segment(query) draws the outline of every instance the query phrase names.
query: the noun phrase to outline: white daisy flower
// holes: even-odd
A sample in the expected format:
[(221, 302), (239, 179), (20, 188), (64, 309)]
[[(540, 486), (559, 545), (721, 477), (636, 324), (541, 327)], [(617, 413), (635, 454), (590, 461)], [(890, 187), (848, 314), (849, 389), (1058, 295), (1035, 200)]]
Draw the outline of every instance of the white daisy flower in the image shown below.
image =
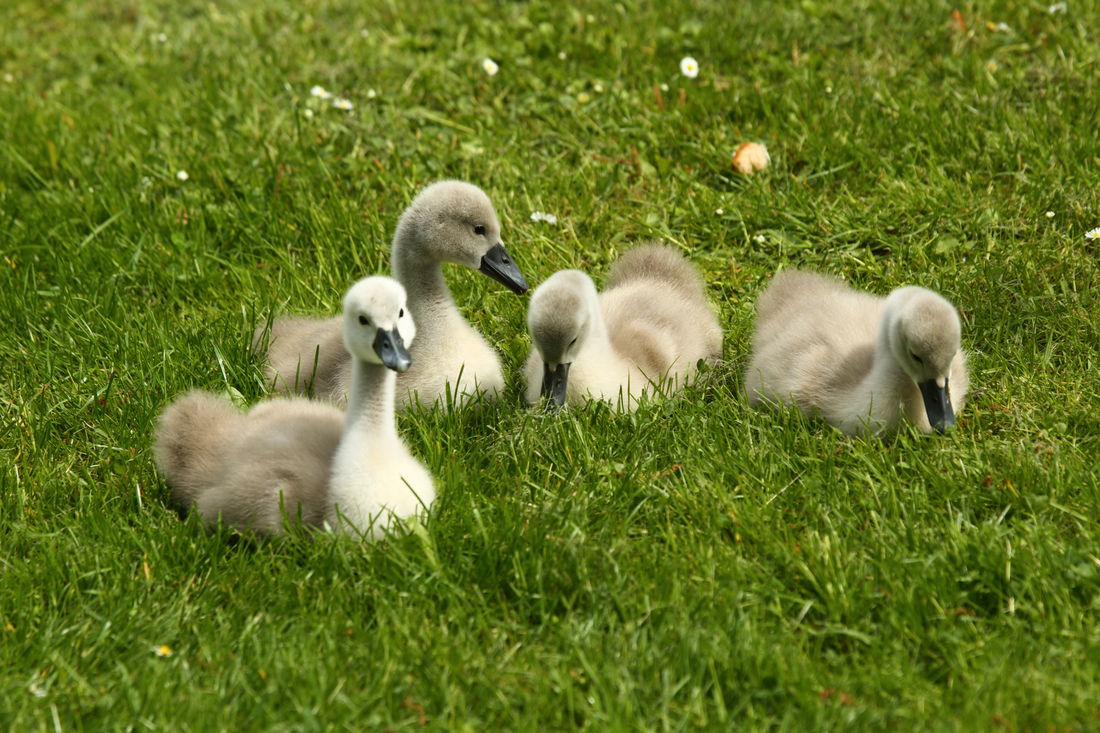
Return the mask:
[(714, 211), (715, 215), (716, 215), (720, 216), (724, 214), (724, 209), (722, 208), (718, 208)]
[(593, 87), (593, 91), (596, 93), (602, 93), (604, 92), (604, 88), (602, 84), (597, 82), (598, 83), (595, 83)]
[(1011, 32), (1011, 28), (1008, 24), (1003, 22), (1000, 22), (994, 25), (994, 30), (998, 32)]
[(762, 234), (758, 234), (754, 236), (754, 241), (759, 244), (762, 244), (766, 242), (766, 237)]
[(558, 59), (564, 61), (567, 57), (567, 53), (564, 51), (560, 51), (558, 54)]
[(164, 658), (172, 656), (173, 652), (170, 646), (164, 645), (163, 645), (152, 648), (152, 652), (158, 657)]
[(1086, 238), (1091, 239), (1100, 239), (1100, 226), (1085, 233)]
[(37, 682), (32, 682), (28, 688), (28, 692), (33, 696), (37, 698), (43, 698), (47, 696), (47, 690), (39, 685)]
[(324, 100), (330, 99), (333, 95), (328, 91), (318, 84), (310, 88), (310, 95)]
[(665, 92), (669, 91), (669, 85), (666, 83), (661, 83), (660, 86), (661, 91)]
[(377, 94), (376, 90), (372, 88), (367, 91), (366, 95), (368, 99), (372, 99), (376, 98)]
[(1054, 211), (1046, 211), (1045, 214), (1046, 218), (1054, 218), (1056, 214), (1055, 213)]
[(499, 70), (498, 64), (490, 58), (486, 57), (482, 62), (482, 68), (489, 76), (493, 76), (497, 74)]
[(179, 170), (176, 174), (176, 178), (180, 181), (187, 181), (189, 178), (189, 174), (184, 170)]
[(1068, 8), (1066, 2), (1059, 2), (1050, 5), (1047, 9), (1048, 14), (1052, 14), (1066, 13)]
[(314, 111), (311, 109), (307, 108), (303, 110), (303, 115), (307, 118), (312, 118), (314, 115)]
[(689, 78), (693, 79), (697, 77), (699, 72), (699, 65), (695, 58), (688, 56), (680, 60), (680, 70), (683, 75)]
[(558, 221), (556, 215), (539, 211), (535, 211), (530, 215), (530, 219), (535, 222), (542, 221), (552, 225), (556, 225)]
[(343, 111), (352, 111), (354, 108), (353, 103), (349, 100), (345, 98), (335, 98), (332, 103), (334, 107)]

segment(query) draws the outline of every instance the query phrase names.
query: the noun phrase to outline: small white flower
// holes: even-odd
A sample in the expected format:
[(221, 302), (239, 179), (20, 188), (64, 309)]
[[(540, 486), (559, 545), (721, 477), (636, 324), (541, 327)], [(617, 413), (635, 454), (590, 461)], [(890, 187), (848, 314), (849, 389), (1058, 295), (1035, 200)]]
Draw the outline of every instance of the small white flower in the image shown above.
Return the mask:
[(600, 83), (595, 83), (593, 87), (593, 91), (596, 93), (603, 93), (604, 89), (603, 85)]
[(556, 225), (558, 221), (556, 215), (539, 211), (534, 211), (530, 216), (531, 220), (535, 222), (542, 221), (552, 225)]
[(184, 170), (179, 170), (176, 174), (176, 178), (180, 181), (187, 181), (189, 178), (189, 174)]
[(559, 51), (558, 55), (558, 59), (564, 61), (567, 57), (567, 53), (564, 51)]
[(47, 696), (47, 690), (39, 685), (37, 682), (32, 682), (28, 688), (28, 692), (33, 696), (37, 698), (43, 698)]
[(155, 38), (157, 42), (162, 43), (167, 42), (168, 38), (165, 33), (158, 33)]
[(349, 100), (345, 98), (335, 98), (332, 103), (334, 107), (343, 111), (352, 111), (354, 108), (353, 103)]
[(669, 85), (666, 83), (661, 83), (660, 86), (661, 91), (665, 92), (669, 91)]
[(1086, 238), (1091, 239), (1100, 239), (1100, 226), (1085, 233)]
[(147, 176), (142, 176), (140, 183), (141, 187), (145, 188), (149, 188), (153, 185), (151, 179)]
[(4, 73), (3, 78), (3, 79), (6, 83), (10, 83), (14, 82), (14, 76), (10, 73)]
[(311, 96), (326, 100), (332, 98), (332, 94), (321, 86), (320, 85), (316, 85), (310, 88), (310, 94)]
[(724, 214), (724, 209), (722, 208), (718, 208), (714, 211), (715, 215), (716, 215), (720, 216)]
[(766, 239), (766, 237), (762, 234), (759, 234), (755, 235), (754, 240), (756, 243), (761, 244), (765, 243)]
[(308, 108), (304, 109), (303, 114), (306, 118), (312, 118), (314, 115), (314, 111), (311, 109)]
[(367, 91), (366, 95), (368, 99), (372, 99), (376, 98), (377, 94), (376, 90), (372, 88)]
[(499, 70), (498, 64), (490, 58), (485, 58), (482, 62), (482, 68), (489, 76), (493, 76), (497, 74)]
[(834, 89), (830, 86), (826, 86), (825, 89), (826, 94), (831, 94), (833, 90)]
[(1058, 2), (1048, 6), (1047, 10), (1048, 14), (1052, 14), (1066, 13), (1068, 8), (1066, 2)]
[(164, 645), (160, 645), (152, 649), (153, 652), (157, 657), (164, 658), (172, 656), (173, 652), (170, 646)]
[(1045, 214), (1046, 218), (1054, 218), (1056, 214), (1055, 213), (1054, 211), (1046, 211)]
[(576, 97), (577, 101), (582, 104), (587, 104), (591, 100), (591, 96), (586, 92), (581, 91)]
[(1003, 22), (999, 22), (994, 26), (994, 30), (998, 32), (1011, 32), (1012, 30), (1008, 24)]
[(689, 78), (693, 79), (697, 77), (699, 72), (699, 65), (695, 58), (688, 56), (680, 60), (680, 70), (683, 75)]

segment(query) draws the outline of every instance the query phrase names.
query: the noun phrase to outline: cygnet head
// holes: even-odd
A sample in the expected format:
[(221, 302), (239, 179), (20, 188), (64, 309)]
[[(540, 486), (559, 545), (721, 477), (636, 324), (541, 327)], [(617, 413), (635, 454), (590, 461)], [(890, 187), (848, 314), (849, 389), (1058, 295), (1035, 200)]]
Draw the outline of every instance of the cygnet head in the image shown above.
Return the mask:
[(435, 262), (450, 262), (466, 266), (479, 271), (521, 295), (528, 290), (527, 282), (502, 243), (500, 224), (489, 197), (477, 186), (459, 181), (447, 180), (428, 185), (413, 201), (403, 214), (398, 226), (394, 242), (396, 260), (398, 247), (414, 249), (414, 254)]
[(930, 425), (941, 434), (954, 425), (954, 414), (949, 395), (948, 382), (951, 365), (961, 349), (961, 324), (955, 308), (943, 297), (927, 289), (909, 286), (895, 290), (887, 298), (884, 316), (887, 340), (891, 353), (905, 372), (911, 377), (920, 389)]
[(565, 403), (569, 367), (583, 347), (592, 329), (596, 310), (599, 306), (595, 285), (587, 275), (577, 270), (564, 270), (555, 273), (538, 287), (532, 295), (528, 312), (528, 328), (535, 348), (544, 362), (544, 373), (541, 392), (542, 398), (550, 398), (552, 406), (561, 406)]
[(406, 292), (404, 287), (394, 279), (384, 276), (372, 276), (359, 281), (351, 287), (344, 298), (343, 313), (343, 338), (345, 346), (352, 356), (370, 364), (382, 365), (397, 372), (406, 371), (412, 363), (407, 348), (415, 337), (416, 329), (406, 305)]

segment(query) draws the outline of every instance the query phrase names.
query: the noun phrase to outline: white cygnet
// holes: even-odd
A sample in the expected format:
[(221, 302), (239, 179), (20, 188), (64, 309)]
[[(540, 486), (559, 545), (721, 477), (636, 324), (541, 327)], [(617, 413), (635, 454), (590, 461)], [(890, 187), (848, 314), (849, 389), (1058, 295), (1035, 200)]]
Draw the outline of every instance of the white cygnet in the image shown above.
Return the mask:
[(344, 346), (351, 355), (351, 385), (346, 413), (335, 406), (298, 397), (270, 400), (243, 414), (225, 399), (199, 390), (189, 393), (168, 407), (159, 418), (154, 446), (155, 459), (181, 509), (195, 507), (208, 526), (221, 521), (238, 528), (264, 534), (282, 534), (285, 520), (378, 539), (393, 523), (429, 509), (436, 494), (430, 474), (409, 452), (396, 431), (394, 410), (396, 374), (411, 367), (406, 345), (412, 343), (417, 331), (407, 305), (404, 287), (388, 277), (376, 276), (361, 280), (346, 293), (341, 320)]

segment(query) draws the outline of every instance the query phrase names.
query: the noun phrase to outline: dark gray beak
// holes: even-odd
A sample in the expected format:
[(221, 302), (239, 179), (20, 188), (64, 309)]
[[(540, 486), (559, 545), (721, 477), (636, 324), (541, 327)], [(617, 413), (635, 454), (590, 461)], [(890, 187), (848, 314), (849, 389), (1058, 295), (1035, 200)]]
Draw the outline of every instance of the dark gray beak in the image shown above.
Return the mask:
[(491, 248), (481, 259), (479, 271), (507, 287), (515, 293), (521, 295), (527, 292), (528, 284), (513, 260), (502, 244), (498, 243)]
[(561, 363), (553, 370), (544, 361), (544, 374), (541, 391), (541, 398), (550, 400), (548, 406), (551, 410), (556, 410), (565, 404), (568, 379), (569, 363)]
[(403, 343), (403, 339), (396, 328), (389, 331), (379, 328), (372, 344), (373, 349), (387, 368), (397, 372), (404, 372), (409, 368), (412, 362), (411, 358)]
[(955, 425), (955, 419), (948, 392), (948, 383), (945, 378), (943, 387), (938, 386), (935, 380), (928, 380), (918, 384), (923, 400), (929, 422), (938, 433), (944, 433)]

